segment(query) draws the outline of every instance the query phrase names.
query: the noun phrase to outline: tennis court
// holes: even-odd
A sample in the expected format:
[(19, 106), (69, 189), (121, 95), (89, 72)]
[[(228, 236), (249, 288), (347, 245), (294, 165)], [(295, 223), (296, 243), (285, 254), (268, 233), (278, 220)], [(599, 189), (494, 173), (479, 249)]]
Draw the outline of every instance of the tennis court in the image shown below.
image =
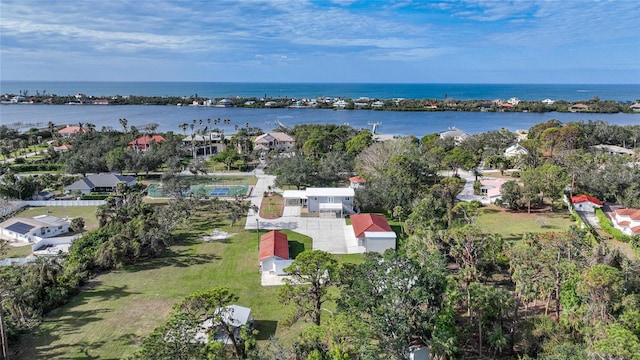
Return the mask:
[[(195, 185), (183, 190), (182, 191), (182, 196), (188, 196), (193, 195), (207, 197), (224, 197), (247, 196), (249, 195), (250, 187), (249, 185)], [(161, 183), (155, 183), (148, 186), (147, 193), (149, 197), (157, 198), (170, 197), (170, 194), (166, 194)]]

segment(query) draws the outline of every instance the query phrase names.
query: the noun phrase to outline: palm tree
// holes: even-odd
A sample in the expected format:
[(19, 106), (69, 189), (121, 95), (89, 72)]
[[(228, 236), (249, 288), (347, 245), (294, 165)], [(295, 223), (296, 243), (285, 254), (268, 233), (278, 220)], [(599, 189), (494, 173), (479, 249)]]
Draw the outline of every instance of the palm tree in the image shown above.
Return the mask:
[(119, 122), (123, 128), (123, 133), (126, 134), (127, 132), (127, 126), (128, 122), (126, 118), (123, 118), (119, 119)]
[(56, 127), (54, 123), (50, 121), (48, 123), (48, 129), (51, 134), (52, 139), (56, 138), (55, 137), (55, 127)]
[(186, 130), (188, 126), (188, 124), (186, 123), (181, 123), (178, 127), (182, 130), (183, 130), (185, 137), (186, 135)]

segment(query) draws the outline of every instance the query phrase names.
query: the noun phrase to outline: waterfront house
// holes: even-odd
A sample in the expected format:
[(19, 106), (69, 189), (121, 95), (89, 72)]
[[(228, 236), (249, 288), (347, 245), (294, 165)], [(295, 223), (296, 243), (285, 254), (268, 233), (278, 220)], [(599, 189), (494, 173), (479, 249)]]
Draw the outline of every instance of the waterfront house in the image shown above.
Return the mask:
[(165, 138), (160, 135), (154, 135), (152, 136), (146, 135), (133, 140), (128, 143), (129, 148), (138, 151), (147, 151), (151, 148), (153, 143), (159, 143), (165, 141)]
[(65, 192), (69, 193), (78, 192), (83, 194), (98, 193), (111, 193), (116, 192), (117, 184), (122, 182), (126, 184), (128, 187), (136, 184), (136, 178), (132, 176), (128, 176), (111, 173), (106, 173), (102, 174), (98, 174), (90, 175), (77, 181), (69, 186), (65, 187)]
[(555, 103), (555, 101), (548, 98), (541, 101), (544, 105), (551, 105)]
[(108, 105), (110, 104), (110, 100), (106, 99), (97, 99), (92, 101), (92, 104), (97, 105)]
[(577, 103), (569, 107), (569, 111), (574, 112), (587, 111), (589, 110), (589, 106), (586, 105), (581, 103)]
[(42, 238), (48, 238), (57, 236), (69, 232), (69, 223), (62, 219), (52, 216), (44, 215), (40, 215), (32, 218), (17, 217), (8, 219), (0, 224), (0, 237), (11, 241), (32, 243), (38, 241)]
[(384, 106), (384, 102), (377, 100), (378, 101), (374, 101), (371, 105), (371, 107), (378, 108), (380, 108)]
[(233, 107), (233, 101), (225, 98), (220, 100), (215, 103), (215, 107)]
[(78, 126), (68, 125), (64, 128), (59, 130), (58, 133), (61, 137), (70, 137), (76, 134), (80, 133), (84, 133), (88, 132), (88, 129), (83, 127), (84, 128), (82, 128)]
[(508, 103), (513, 106), (517, 106), (519, 103), (520, 101), (521, 100), (515, 97), (513, 97), (508, 100), (507, 99), (507, 104)]
[(293, 148), (295, 144), (295, 139), (289, 135), (285, 133), (281, 132), (269, 132), (259, 136), (254, 139), (254, 150), (258, 151), (261, 158), (265, 156), (269, 151), (287, 152)]
[(439, 135), (441, 139), (452, 138), (453, 138), (456, 144), (458, 144), (470, 136), (468, 133), (455, 127), (451, 127), (446, 131), (440, 132)]
[(396, 245), (396, 234), (391, 228), (386, 219), (383, 215), (373, 214), (355, 214), (350, 216), (351, 221), (354, 234), (358, 242), (358, 246), (364, 247), (366, 252), (375, 252), (382, 253), (388, 249), (395, 249)]
[(632, 105), (630, 105), (630, 109), (635, 112), (640, 112), (640, 103), (635, 103)]
[(182, 139), (183, 147), (187, 148), (195, 152), (195, 155), (214, 155), (225, 151), (226, 149), (225, 137), (223, 133), (215, 132), (211, 132), (205, 135), (195, 134), (188, 135)]
[(598, 199), (594, 197), (588, 195), (584, 195), (572, 196), (571, 201), (576, 211), (580, 211), (591, 212), (595, 212), (595, 208), (602, 208), (602, 202)]
[(621, 231), (625, 234), (629, 236), (636, 235), (640, 235), (640, 209), (625, 208), (623, 209), (617, 209), (612, 212), (608, 214), (612, 221), (613, 226)]
[(344, 99), (339, 99), (333, 103), (333, 107), (340, 109), (344, 109), (348, 104)]

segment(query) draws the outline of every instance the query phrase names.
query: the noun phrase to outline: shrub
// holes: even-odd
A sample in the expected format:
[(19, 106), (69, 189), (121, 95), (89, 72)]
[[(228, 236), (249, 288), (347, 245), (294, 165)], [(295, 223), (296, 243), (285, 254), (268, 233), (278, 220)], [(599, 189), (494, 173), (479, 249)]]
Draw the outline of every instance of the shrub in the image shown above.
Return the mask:
[(609, 219), (604, 213), (601, 209), (597, 208), (595, 212), (600, 224), (601, 228), (615, 239), (621, 241), (625, 242), (629, 242), (630, 237), (624, 234), (621, 230), (614, 228)]

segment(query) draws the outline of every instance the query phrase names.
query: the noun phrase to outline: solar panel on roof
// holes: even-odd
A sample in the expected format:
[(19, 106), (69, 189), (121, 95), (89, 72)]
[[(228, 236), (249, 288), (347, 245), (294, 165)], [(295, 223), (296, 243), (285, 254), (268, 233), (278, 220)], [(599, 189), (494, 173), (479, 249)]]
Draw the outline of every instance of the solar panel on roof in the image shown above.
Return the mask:
[(27, 233), (32, 229), (34, 228), (34, 226), (20, 222), (17, 222), (7, 227), (6, 229), (23, 235)]

